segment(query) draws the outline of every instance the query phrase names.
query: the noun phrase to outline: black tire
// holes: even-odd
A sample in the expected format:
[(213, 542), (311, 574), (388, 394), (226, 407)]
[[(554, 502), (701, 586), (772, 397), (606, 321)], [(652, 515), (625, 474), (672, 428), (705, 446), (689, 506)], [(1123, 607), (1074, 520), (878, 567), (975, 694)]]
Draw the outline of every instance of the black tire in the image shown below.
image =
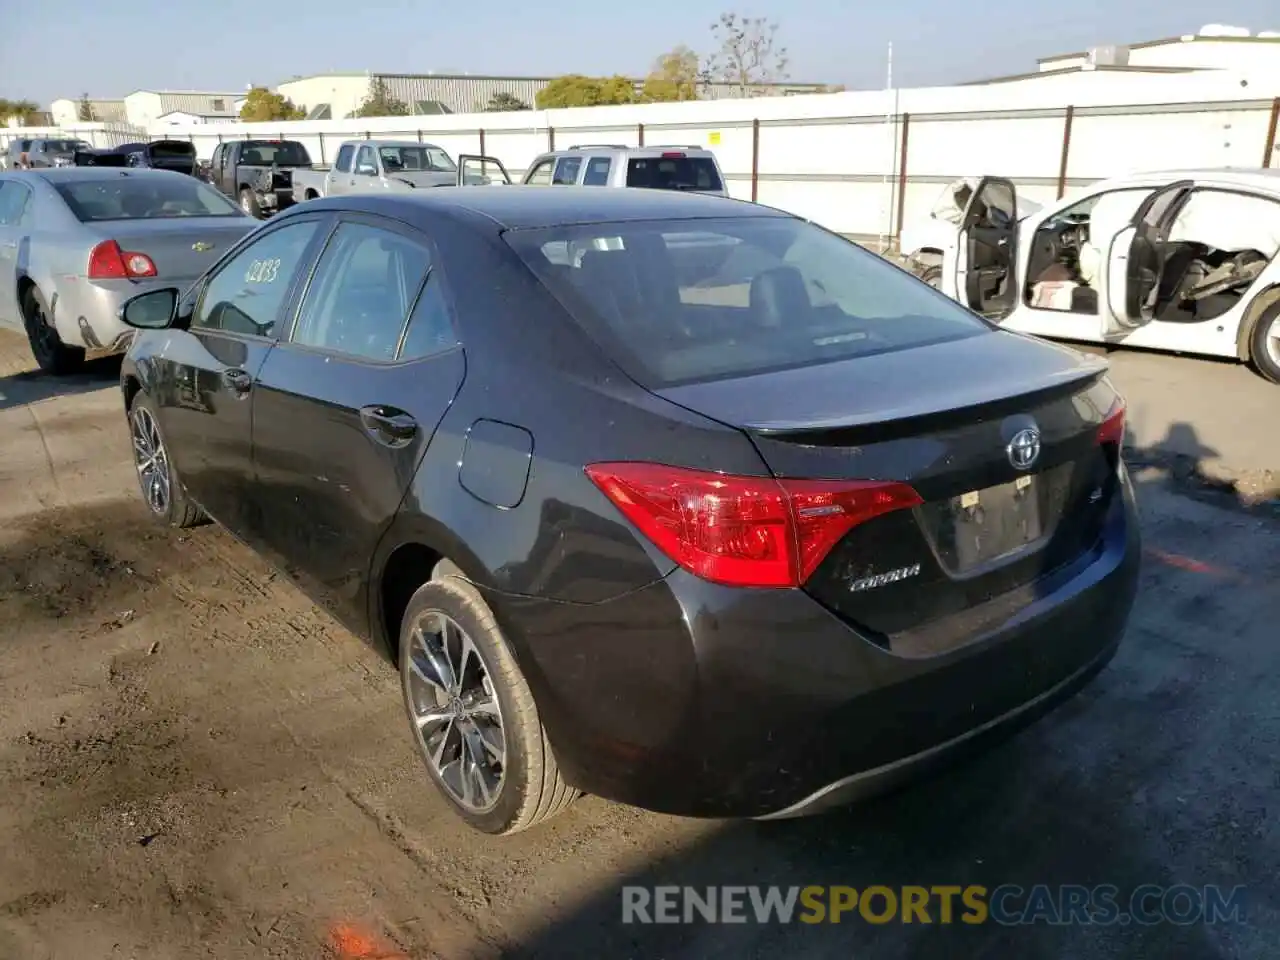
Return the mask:
[(253, 191), (248, 188), (245, 188), (240, 191), (240, 205), (243, 211), (255, 218), (262, 219), (262, 214), (261, 207), (257, 198)]
[(43, 372), (57, 376), (68, 375), (79, 371), (84, 364), (85, 352), (83, 348), (67, 346), (61, 339), (48, 317), (43, 297), (34, 286), (29, 286), (24, 292), (22, 298), (22, 311), (25, 329), (34, 359)]
[(1254, 326), (1250, 341), (1250, 356), (1255, 367), (1262, 376), (1273, 383), (1280, 384), (1280, 338), (1280, 308), (1280, 303), (1276, 303), (1263, 312)]
[(936, 289), (940, 289), (942, 271), (940, 263), (924, 267), (919, 275), (920, 279)]
[[(507, 835), (524, 831), (564, 811), (579, 794), (563, 780), (541, 722), (531, 691), (489, 607), (473, 585), (454, 573), (457, 569), (445, 563), (434, 578), (415, 591), (404, 614), (398, 643), (402, 693), (414, 742), (434, 784), (456, 813), (473, 828), (492, 835)], [(501, 782), (491, 808), (477, 812), (456, 800), (427, 754), (427, 745), (417, 722), (411, 687), (415, 683), (419, 692), (430, 689), (416, 680), (412, 664), (416, 627), (433, 614), (441, 614), (453, 621), (470, 639), (491, 682), (492, 694), (499, 706), (505, 743)]]
[[(190, 499), (175, 468), (169, 460), (168, 451), (159, 428), (159, 422), (154, 405), (144, 394), (137, 394), (128, 410), (131, 440), (133, 444), (135, 465), (144, 502), (153, 518), (159, 522), (179, 528), (187, 528), (199, 525), (207, 520), (202, 510)], [(163, 469), (167, 487), (167, 494), (162, 505), (158, 505), (140, 463), (140, 452), (138, 444), (138, 432), (142, 427), (141, 420), (147, 417), (151, 420), (163, 451)]]

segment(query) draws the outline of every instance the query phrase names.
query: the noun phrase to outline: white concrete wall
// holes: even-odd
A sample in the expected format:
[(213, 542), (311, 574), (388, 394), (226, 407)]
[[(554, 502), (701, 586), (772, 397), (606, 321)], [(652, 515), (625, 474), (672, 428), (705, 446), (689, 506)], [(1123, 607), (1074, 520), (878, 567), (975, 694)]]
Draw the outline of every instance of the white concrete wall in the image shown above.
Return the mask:
[(478, 152), (483, 129), (485, 152), (500, 159), (516, 177), (554, 140), (561, 147), (583, 142), (638, 143), (640, 123), (647, 143), (705, 144), (716, 153), (734, 197), (751, 198), (753, 120), (759, 120), (757, 200), (810, 218), (837, 231), (873, 238), (895, 231), (903, 114), (909, 115), (904, 220), (926, 215), (944, 183), (961, 176), (992, 174), (1010, 177), (1028, 198), (1044, 203), (1056, 199), (1067, 105), (1074, 107), (1066, 186), (1078, 186), (1126, 171), (1194, 166), (1258, 166), (1262, 160), (1272, 99), (1280, 94), (1280, 72), (1250, 75), (1215, 71), (1207, 74), (1159, 75), (1087, 73), (998, 84), (720, 101), (484, 114), (281, 123), (165, 126), (162, 135), (190, 138), (201, 157), (208, 158), (219, 140), (281, 136), (302, 141), (317, 161), (331, 162), (341, 140), (354, 137), (423, 138), (456, 154)]

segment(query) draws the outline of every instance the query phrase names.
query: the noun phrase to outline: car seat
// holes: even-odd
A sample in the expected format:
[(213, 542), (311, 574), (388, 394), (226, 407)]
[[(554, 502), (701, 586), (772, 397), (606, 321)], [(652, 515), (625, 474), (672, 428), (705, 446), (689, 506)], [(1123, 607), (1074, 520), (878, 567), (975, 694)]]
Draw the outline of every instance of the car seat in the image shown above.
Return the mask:
[(791, 266), (778, 266), (762, 272), (752, 279), (749, 295), (749, 310), (754, 323), (761, 328), (781, 328), (805, 323), (808, 315), (812, 310), (812, 304), (803, 276), (797, 267)]

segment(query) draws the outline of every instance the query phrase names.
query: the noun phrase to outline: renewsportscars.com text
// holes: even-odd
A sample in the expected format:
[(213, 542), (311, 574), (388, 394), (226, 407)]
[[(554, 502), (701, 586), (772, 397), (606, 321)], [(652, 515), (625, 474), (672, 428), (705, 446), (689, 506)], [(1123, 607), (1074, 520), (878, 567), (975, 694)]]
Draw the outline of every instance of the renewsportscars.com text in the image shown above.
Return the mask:
[(622, 889), (622, 922), (630, 924), (752, 923), (761, 924), (820, 924), (845, 922), (922, 924), (1087, 925), (1223, 924), (1245, 922), (1244, 887), (1141, 885), (1126, 892), (1113, 885), (1036, 885), (1029, 887), (1008, 884), (990, 888), (978, 885), (888, 886), (724, 886), (699, 888), (676, 886), (627, 886)]

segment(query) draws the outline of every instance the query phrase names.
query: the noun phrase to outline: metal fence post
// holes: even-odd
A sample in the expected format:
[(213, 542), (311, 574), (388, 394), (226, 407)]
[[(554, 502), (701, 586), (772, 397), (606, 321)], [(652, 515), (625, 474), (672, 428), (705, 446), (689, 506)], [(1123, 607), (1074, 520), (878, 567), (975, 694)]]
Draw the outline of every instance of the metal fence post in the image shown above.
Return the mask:
[(751, 180), (751, 202), (757, 202), (758, 198), (759, 165), (760, 143), (760, 122), (757, 118), (752, 120), (752, 157)]
[(1276, 97), (1272, 103), (1262, 165), (1265, 168), (1269, 169), (1276, 143), (1278, 121), (1280, 121), (1280, 97)]
[(1074, 113), (1074, 105), (1067, 105), (1065, 113), (1063, 134), (1057, 190), (1057, 198), (1061, 199), (1065, 193)]
[(416, 131), (419, 144), (423, 142), (423, 132), (420, 127)]
[(486, 134), (484, 129), (480, 128), (478, 132), (479, 134), (479, 152), (481, 156), (486, 155)]
[(645, 128), (643, 123), (637, 123), (638, 142), (638, 146), (643, 147), (645, 144)]
[(897, 189), (897, 209), (894, 238), (894, 245), (901, 254), (901, 236), (905, 213), (905, 196), (907, 181), (909, 129), (910, 113), (904, 112), (901, 116), (902, 127), (901, 132), (899, 154), (899, 165)]
[(325, 153), (325, 148), (324, 133), (322, 130), (318, 135), (319, 150), (320, 156), (320, 163), (323, 164), (326, 162)]
[(548, 126), (548, 151), (555, 151), (555, 131), (554, 127)]

